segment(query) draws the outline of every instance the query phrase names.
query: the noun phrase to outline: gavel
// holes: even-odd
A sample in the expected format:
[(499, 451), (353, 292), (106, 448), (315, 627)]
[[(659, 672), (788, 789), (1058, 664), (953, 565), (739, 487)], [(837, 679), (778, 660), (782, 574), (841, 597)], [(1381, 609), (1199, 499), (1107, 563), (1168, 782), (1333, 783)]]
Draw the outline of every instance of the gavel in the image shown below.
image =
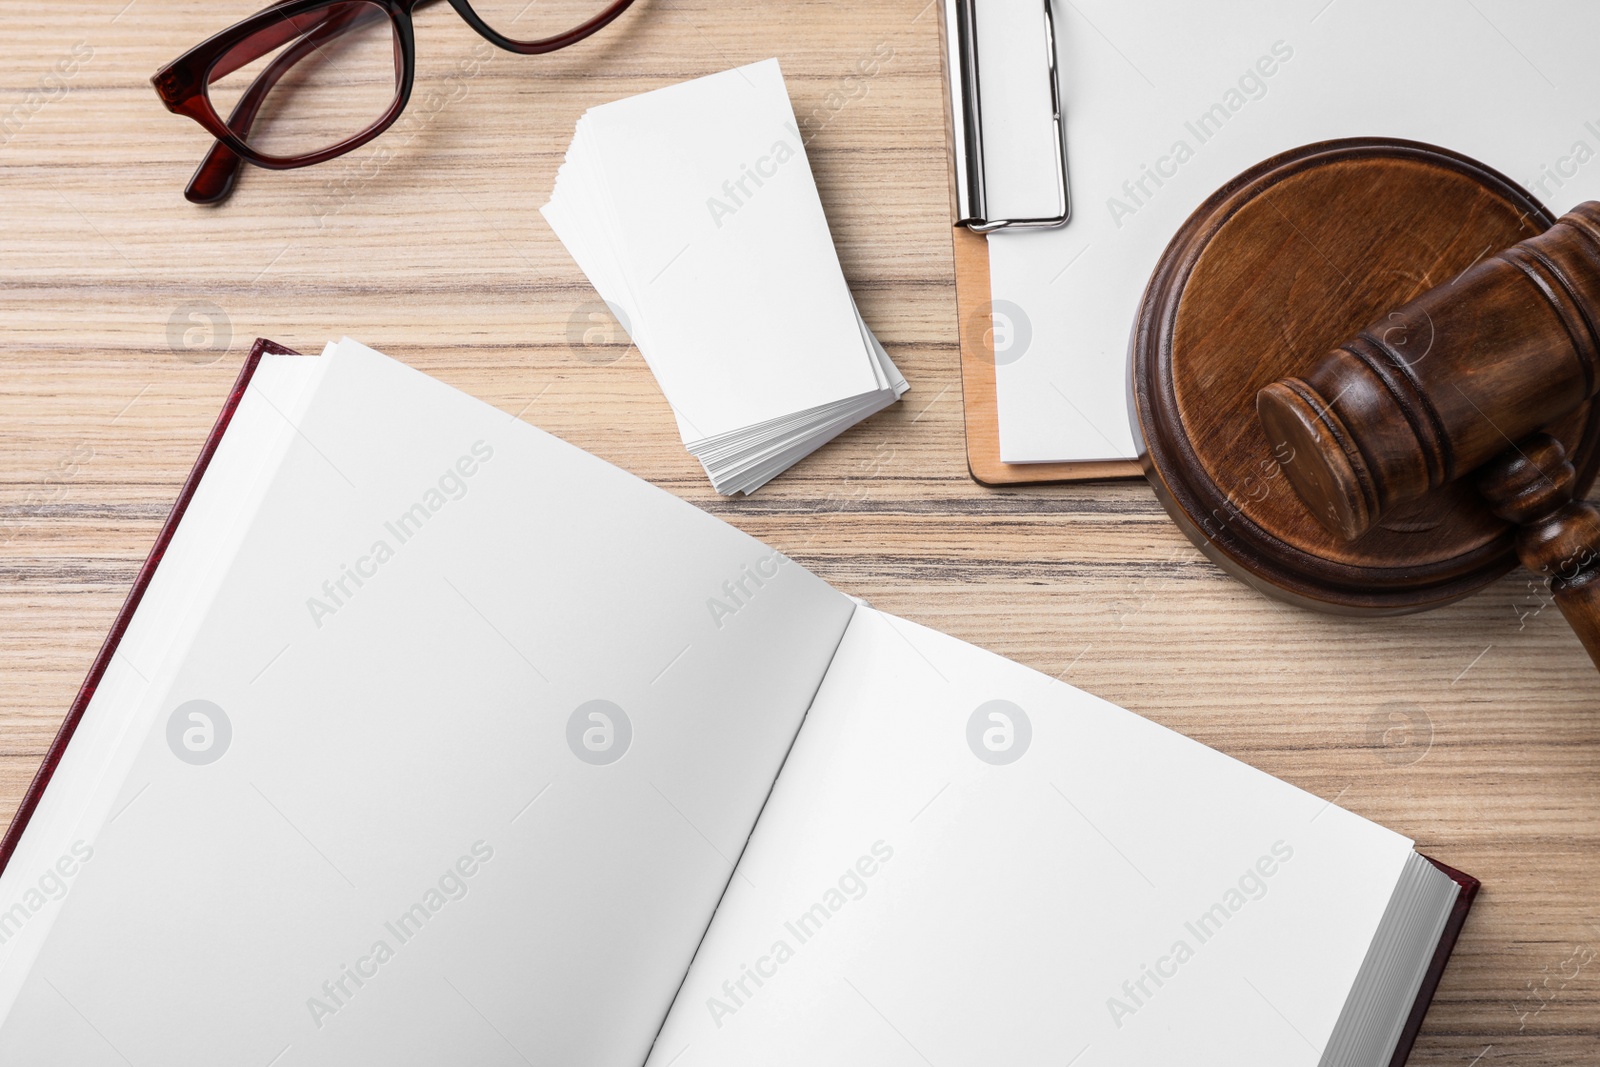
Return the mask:
[(1600, 392), (1600, 201), (1576, 207), (1545, 232), (1486, 258), (1385, 315), (1319, 359), (1307, 374), (1273, 381), (1255, 396), (1258, 416), (1269, 443), (1291, 457), (1283, 469), (1301, 499), (1330, 532), (1347, 540), (1359, 539), (1399, 506), (1469, 475), (1493, 514), (1516, 526), (1517, 555), (1525, 567), (1548, 580), (1552, 598), (1600, 668), (1600, 509), (1573, 497), (1576, 474), (1561, 442), (1541, 431)]

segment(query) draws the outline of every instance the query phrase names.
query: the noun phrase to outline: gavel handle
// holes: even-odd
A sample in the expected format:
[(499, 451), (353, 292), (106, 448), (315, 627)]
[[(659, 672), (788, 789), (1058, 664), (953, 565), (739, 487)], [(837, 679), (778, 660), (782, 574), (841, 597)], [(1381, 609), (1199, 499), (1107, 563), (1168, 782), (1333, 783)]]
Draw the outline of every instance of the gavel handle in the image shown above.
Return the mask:
[(1486, 465), (1478, 476), (1478, 488), (1497, 516), (1519, 526), (1515, 542), (1522, 565), (1548, 580), (1551, 596), (1600, 670), (1600, 508), (1574, 498), (1575, 471), (1561, 443), (1547, 434), (1535, 434)]

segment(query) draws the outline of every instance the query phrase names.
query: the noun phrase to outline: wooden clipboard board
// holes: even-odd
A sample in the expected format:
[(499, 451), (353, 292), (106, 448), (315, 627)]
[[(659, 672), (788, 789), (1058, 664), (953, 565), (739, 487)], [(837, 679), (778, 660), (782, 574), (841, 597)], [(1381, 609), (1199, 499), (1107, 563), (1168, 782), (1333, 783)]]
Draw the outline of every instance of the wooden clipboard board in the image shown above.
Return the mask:
[[(1001, 461), (994, 356), (988, 238), (959, 225), (953, 227), (953, 248), (968, 467), (973, 479), (986, 487), (1140, 477), (1143, 469), (1136, 460), (1114, 460), (1014, 464)], [(940, 3), (941, 67), (944, 76), (945, 132), (951, 187), (952, 219), (961, 217), (958, 201), (956, 170), (960, 165), (955, 143), (955, 118), (952, 110), (950, 29), (944, 3)]]
[(987, 238), (962, 227), (953, 227), (953, 248), (958, 315), (966, 448), (969, 472), (976, 482), (990, 487), (1141, 477), (1144, 471), (1136, 460), (1102, 460), (1044, 463), (1005, 463), (1001, 459), (991, 312), (991, 293)]

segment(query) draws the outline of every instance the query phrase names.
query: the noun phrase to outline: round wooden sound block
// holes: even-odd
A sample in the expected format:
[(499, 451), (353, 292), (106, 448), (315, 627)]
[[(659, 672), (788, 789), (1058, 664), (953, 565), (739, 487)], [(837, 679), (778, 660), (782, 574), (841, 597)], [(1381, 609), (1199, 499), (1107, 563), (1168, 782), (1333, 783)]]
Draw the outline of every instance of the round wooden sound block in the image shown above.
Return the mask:
[[(1141, 460), (1159, 499), (1189, 537), (1215, 562), (1267, 594), (1323, 610), (1354, 614), (1411, 612), (1441, 605), (1483, 588), (1517, 564), (1511, 526), (1492, 515), (1467, 478), (1405, 506), (1355, 541), (1341, 541), (1310, 514), (1282, 471), (1291, 456), (1275, 455), (1257, 420), (1256, 393), (1279, 378), (1296, 375), (1388, 311), (1453, 278), (1481, 258), (1546, 230), (1555, 220), (1537, 200), (1485, 165), (1443, 149), (1410, 142), (1364, 139), (1312, 144), (1267, 160), (1230, 182), (1198, 208), (1168, 245), (1145, 291), (1131, 343), (1131, 388)], [(1577, 470), (1580, 499), (1593, 483), (1600, 458), (1600, 406), (1588, 404), (1547, 429), (1565, 445)], [(1402, 339), (1423, 359), (1430, 337)]]

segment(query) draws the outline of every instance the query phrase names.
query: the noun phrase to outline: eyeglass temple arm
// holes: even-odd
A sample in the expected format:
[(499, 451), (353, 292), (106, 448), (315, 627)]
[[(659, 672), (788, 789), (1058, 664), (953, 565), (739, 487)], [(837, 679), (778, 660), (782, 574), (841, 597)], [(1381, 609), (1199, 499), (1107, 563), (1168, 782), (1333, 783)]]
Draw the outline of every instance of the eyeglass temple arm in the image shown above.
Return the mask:
[[(249, 132), (267, 95), (288, 70), (327, 41), (352, 29), (364, 22), (383, 17), (382, 12), (362, 7), (335, 8), (319, 22), (304, 30), (298, 41), (279, 55), (259, 74), (236, 104), (228, 120), (228, 126), (241, 139)], [(219, 140), (214, 142), (185, 189), (185, 198), (196, 204), (211, 204), (224, 200), (231, 192), (243, 163), (242, 158)]]

